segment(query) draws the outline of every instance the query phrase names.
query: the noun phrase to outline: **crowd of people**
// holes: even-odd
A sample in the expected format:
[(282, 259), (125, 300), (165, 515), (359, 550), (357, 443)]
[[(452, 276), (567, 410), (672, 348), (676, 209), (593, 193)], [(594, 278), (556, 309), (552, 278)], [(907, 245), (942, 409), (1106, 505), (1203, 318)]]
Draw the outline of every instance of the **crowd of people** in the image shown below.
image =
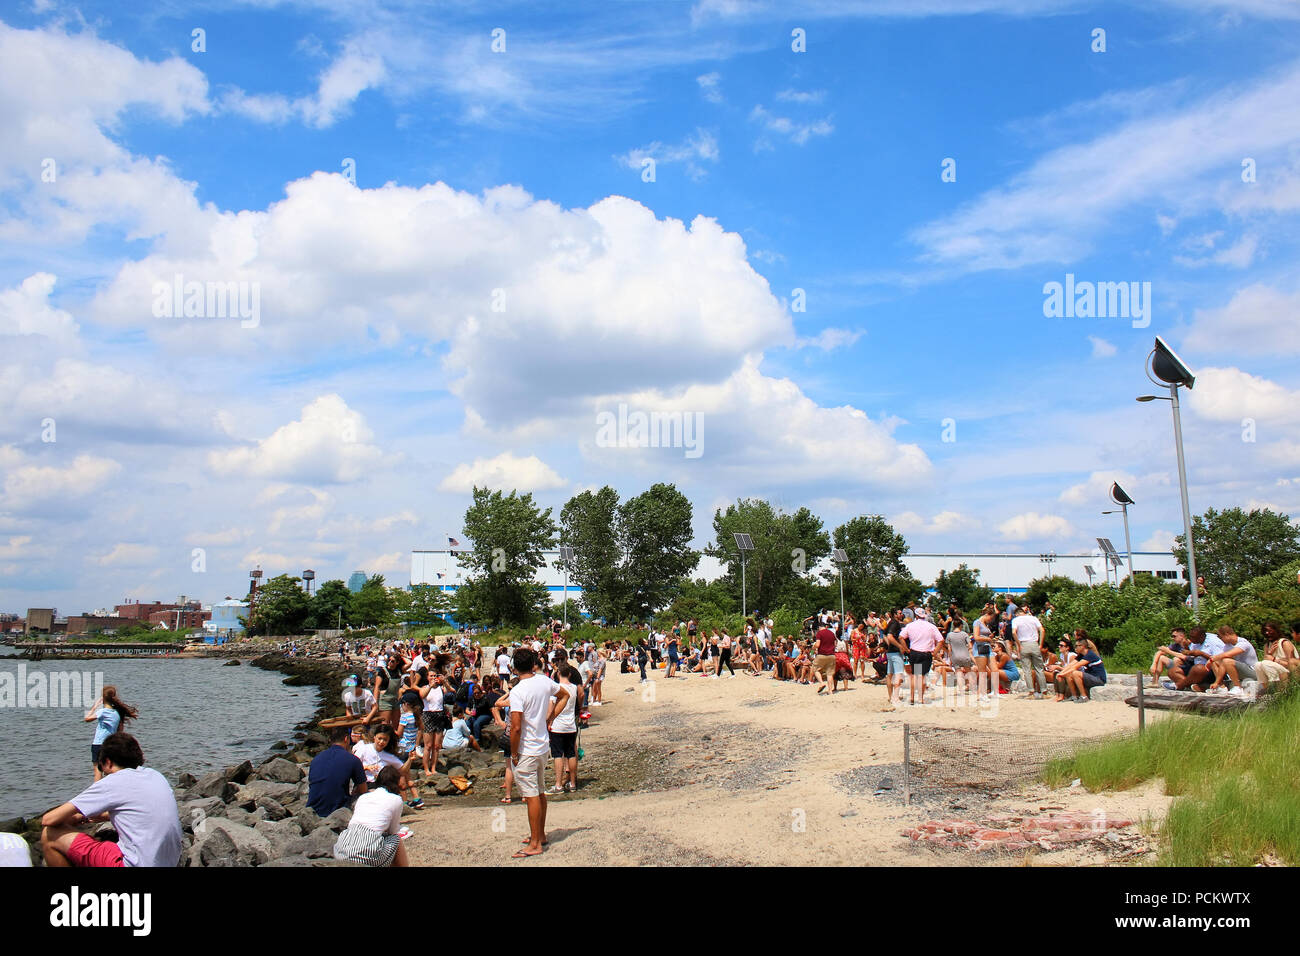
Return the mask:
[[(1047, 646), (1044, 627), (1038, 615), (1008, 597), (1002, 606), (990, 601), (969, 623), (956, 605), (934, 614), (916, 602), (885, 612), (868, 612), (860, 618), (825, 609), (805, 620), (800, 634), (775, 634), (772, 620), (759, 615), (746, 619), (738, 636), (716, 628), (703, 629), (693, 619), (662, 630), (649, 629), (646, 636), (614, 648), (622, 672), (638, 671), (644, 683), (647, 668), (664, 667), (664, 678), (733, 678), (738, 673), (816, 686), (818, 694), (834, 694), (856, 680), (885, 685), (889, 691), (885, 711), (926, 703), (926, 699), (949, 685), (984, 700), (1006, 693), (1023, 678), (1027, 698), (1047, 699), (1054, 688), (1057, 701), (1087, 702), (1090, 689), (1107, 682), (1106, 672), (1095, 644), (1079, 629), (1054, 652)], [(1044, 616), (1051, 615), (1050, 601), (1044, 608)]]

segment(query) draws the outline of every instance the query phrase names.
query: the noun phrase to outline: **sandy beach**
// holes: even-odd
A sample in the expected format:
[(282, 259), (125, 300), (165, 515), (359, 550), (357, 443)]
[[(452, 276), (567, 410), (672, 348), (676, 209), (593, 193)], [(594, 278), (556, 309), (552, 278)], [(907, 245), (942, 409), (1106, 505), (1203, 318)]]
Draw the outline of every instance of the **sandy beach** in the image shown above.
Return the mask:
[[(650, 686), (610, 667), (602, 706), (580, 740), (586, 754), (578, 774), (585, 787), (579, 794), (549, 799), (549, 850), (537, 858), (510, 860), (528, 830), (523, 801), (499, 805), (500, 780), (480, 780), (470, 798), (426, 798), (429, 806), (404, 818), (414, 832), (407, 846), (414, 865), (499, 862), (516, 866), (577, 865), (857, 865), (962, 864), (1099, 865), (1142, 861), (1154, 847), (1145, 835), (1169, 804), (1158, 783), (1115, 794), (1091, 794), (1079, 787), (1055, 789), (995, 769), (1059, 743), (1137, 730), (1137, 711), (1121, 702), (1059, 703), (1000, 696), (995, 706), (915, 707), (885, 713), (886, 689), (860, 682), (831, 698), (812, 687), (739, 674), (733, 679), (654, 679)], [(914, 844), (900, 832), (932, 820), (982, 820), (994, 814), (1055, 812), (1059, 810), (1135, 821), (1110, 840), (1083, 841), (1062, 849), (982, 852)], [(903, 805), (903, 724), (994, 747), (984, 788), (948, 787), (915, 776), (913, 805)], [(928, 753), (914, 742), (913, 760)], [(884, 775), (893, 787), (876, 793)]]

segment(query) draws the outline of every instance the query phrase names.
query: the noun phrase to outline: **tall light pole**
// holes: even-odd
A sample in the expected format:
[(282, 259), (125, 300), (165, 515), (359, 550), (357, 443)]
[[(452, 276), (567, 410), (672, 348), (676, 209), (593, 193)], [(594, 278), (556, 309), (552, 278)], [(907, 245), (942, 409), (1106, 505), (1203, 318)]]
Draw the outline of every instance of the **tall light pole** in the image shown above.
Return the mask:
[[(1127, 511), (1128, 506), (1135, 503), (1116, 481), (1111, 487), (1110, 494), (1111, 500), (1120, 505), (1124, 524), (1129, 576), (1131, 582), (1135, 577), (1132, 554), (1131, 541)], [(1106, 510), (1102, 514), (1110, 514), (1117, 513), (1113, 510)]]
[(843, 574), (844, 567), (848, 562), (847, 552), (844, 549), (836, 548), (833, 551), (832, 561), (837, 565), (839, 570), (841, 607), (841, 616), (840, 620), (841, 632), (844, 626), (845, 612)]
[(747, 561), (746, 554), (755, 550), (751, 536), (746, 533), (732, 533), (742, 560), (742, 618), (747, 617), (747, 598), (746, 569)]
[(569, 568), (569, 564), (574, 558), (575, 552), (572, 547), (560, 545), (559, 550), (560, 560), (564, 567), (564, 591), (563, 606), (564, 623), (567, 629), (567, 587)]
[[(1149, 353), (1147, 374), (1149, 379), (1159, 385), (1166, 385), (1169, 389), (1172, 408), (1186, 546), (1187, 550), (1190, 599), (1194, 617), (1199, 619), (1199, 604), (1198, 581), (1195, 562), (1191, 515), (1188, 493), (1178, 391), (1180, 387), (1193, 388), (1195, 380), (1194, 374), (1161, 337), (1157, 335), (1153, 351)], [(1144, 395), (1137, 398), (1138, 402), (1150, 402), (1162, 396)]]

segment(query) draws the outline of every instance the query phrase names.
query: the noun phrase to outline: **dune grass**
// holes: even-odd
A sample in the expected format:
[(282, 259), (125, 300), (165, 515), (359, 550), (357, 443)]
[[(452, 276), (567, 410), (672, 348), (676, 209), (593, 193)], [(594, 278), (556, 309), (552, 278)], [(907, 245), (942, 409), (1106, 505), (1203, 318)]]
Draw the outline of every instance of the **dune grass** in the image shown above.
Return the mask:
[(1288, 865), (1300, 865), (1300, 693), (1292, 690), (1265, 708), (1214, 716), (1174, 715), (1150, 727), (1145, 735), (1084, 747), (1074, 757), (1051, 762), (1043, 773), (1047, 782), (1060, 787), (1076, 777), (1090, 790), (1124, 790), (1152, 779), (1163, 779), (1166, 793), (1175, 796), (1160, 832), (1160, 864), (1178, 866), (1252, 865), (1269, 853)]

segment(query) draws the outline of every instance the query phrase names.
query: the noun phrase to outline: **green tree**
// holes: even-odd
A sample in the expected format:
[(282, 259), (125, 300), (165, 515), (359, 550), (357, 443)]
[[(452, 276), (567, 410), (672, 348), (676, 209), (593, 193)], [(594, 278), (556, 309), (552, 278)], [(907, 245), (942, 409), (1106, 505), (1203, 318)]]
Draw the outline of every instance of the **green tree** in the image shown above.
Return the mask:
[[(843, 567), (846, 609), (860, 615), (873, 610), (882, 611), (919, 599), (924, 594), (924, 585), (910, 574), (903, 560), (909, 549), (905, 539), (879, 516), (857, 516), (834, 530), (835, 547), (845, 549), (849, 562)], [(838, 581), (838, 569), (826, 575)]]
[(314, 629), (335, 629), (352, 623), (352, 594), (342, 580), (335, 579), (321, 583), (310, 600), (310, 610), (307, 626)]
[(536, 573), (545, 563), (544, 550), (552, 546), (556, 530), (550, 507), (542, 511), (534, 502), (531, 493), (521, 495), (512, 490), (510, 494), (474, 487), (472, 503), (465, 515), (464, 530), (473, 542), (472, 549), (458, 553), (457, 560), (467, 571), (466, 580), (457, 593), (458, 614), (464, 622), (528, 626), (538, 621), (549, 607), (549, 594), (545, 586), (535, 582)]
[(783, 598), (788, 591), (804, 592), (796, 579), (812, 575), (816, 564), (830, 553), (830, 536), (824, 531), (821, 520), (804, 506), (791, 515), (761, 499), (742, 499), (725, 509), (716, 511), (713, 522), (715, 540), (703, 552), (725, 563), (727, 584), (738, 604), (742, 596), (742, 562), (733, 537), (734, 533), (749, 533), (756, 549), (746, 555), (744, 579), (748, 610), (769, 611), (785, 603)]
[(1050, 575), (1031, 580), (1022, 594), (1020, 603), (1026, 604), (1037, 612), (1041, 612), (1046, 602), (1050, 600), (1054, 603), (1058, 600), (1060, 595), (1088, 589), (1086, 585), (1064, 575)]
[(676, 595), (680, 581), (698, 566), (699, 553), (689, 546), (693, 535), (691, 502), (672, 484), (656, 483), (649, 489), (623, 503), (618, 510), (618, 541), (623, 553), (619, 574), (624, 600), (620, 620), (644, 620), (653, 612), (666, 606)]
[(282, 574), (268, 580), (258, 590), (251, 616), (249, 630), (255, 634), (274, 636), (297, 634), (303, 631), (311, 610), (307, 596), (301, 587), (299, 577)]
[(429, 585), (416, 585), (407, 590), (400, 590), (404, 598), (395, 598), (395, 609), (400, 619), (408, 623), (425, 625), (439, 622), (451, 610), (452, 602), (448, 594), (436, 587)]
[(700, 555), (688, 545), (692, 536), (692, 507), (689, 500), (671, 484), (657, 483), (645, 492), (620, 504), (616, 491), (607, 486), (597, 492), (585, 491), (571, 498), (561, 512), (562, 542), (576, 549), (570, 576), (583, 590), (583, 604), (592, 615), (614, 622), (641, 620), (670, 603), (677, 592), (681, 579), (695, 569)]
[[(1224, 596), (1253, 578), (1263, 575), (1300, 556), (1300, 531), (1287, 514), (1276, 513), (1268, 509), (1253, 509), (1248, 513), (1239, 507), (1218, 511), (1210, 507), (1204, 515), (1193, 517), (1192, 532), (1196, 555), (1197, 573), (1205, 578), (1207, 591)], [(1186, 537), (1180, 533), (1172, 550), (1187, 574)]]
[(941, 607), (952, 603), (966, 612), (981, 608), (988, 602), (993, 600), (994, 591), (980, 583), (980, 569), (970, 569), (963, 561), (953, 572), (941, 571), (933, 584), (936, 598)]
[(624, 605), (624, 592), (618, 573), (620, 551), (616, 525), (619, 507), (619, 496), (612, 487), (606, 486), (597, 491), (584, 491), (570, 499), (562, 509), (560, 517), (562, 543), (575, 549), (574, 559), (569, 569), (569, 580), (581, 588), (583, 606), (594, 617), (618, 620)]
[(394, 603), (390, 590), (385, 586), (384, 575), (376, 574), (369, 577), (360, 590), (353, 596), (352, 610), (355, 623), (363, 627), (380, 627), (390, 625), (396, 622)]

